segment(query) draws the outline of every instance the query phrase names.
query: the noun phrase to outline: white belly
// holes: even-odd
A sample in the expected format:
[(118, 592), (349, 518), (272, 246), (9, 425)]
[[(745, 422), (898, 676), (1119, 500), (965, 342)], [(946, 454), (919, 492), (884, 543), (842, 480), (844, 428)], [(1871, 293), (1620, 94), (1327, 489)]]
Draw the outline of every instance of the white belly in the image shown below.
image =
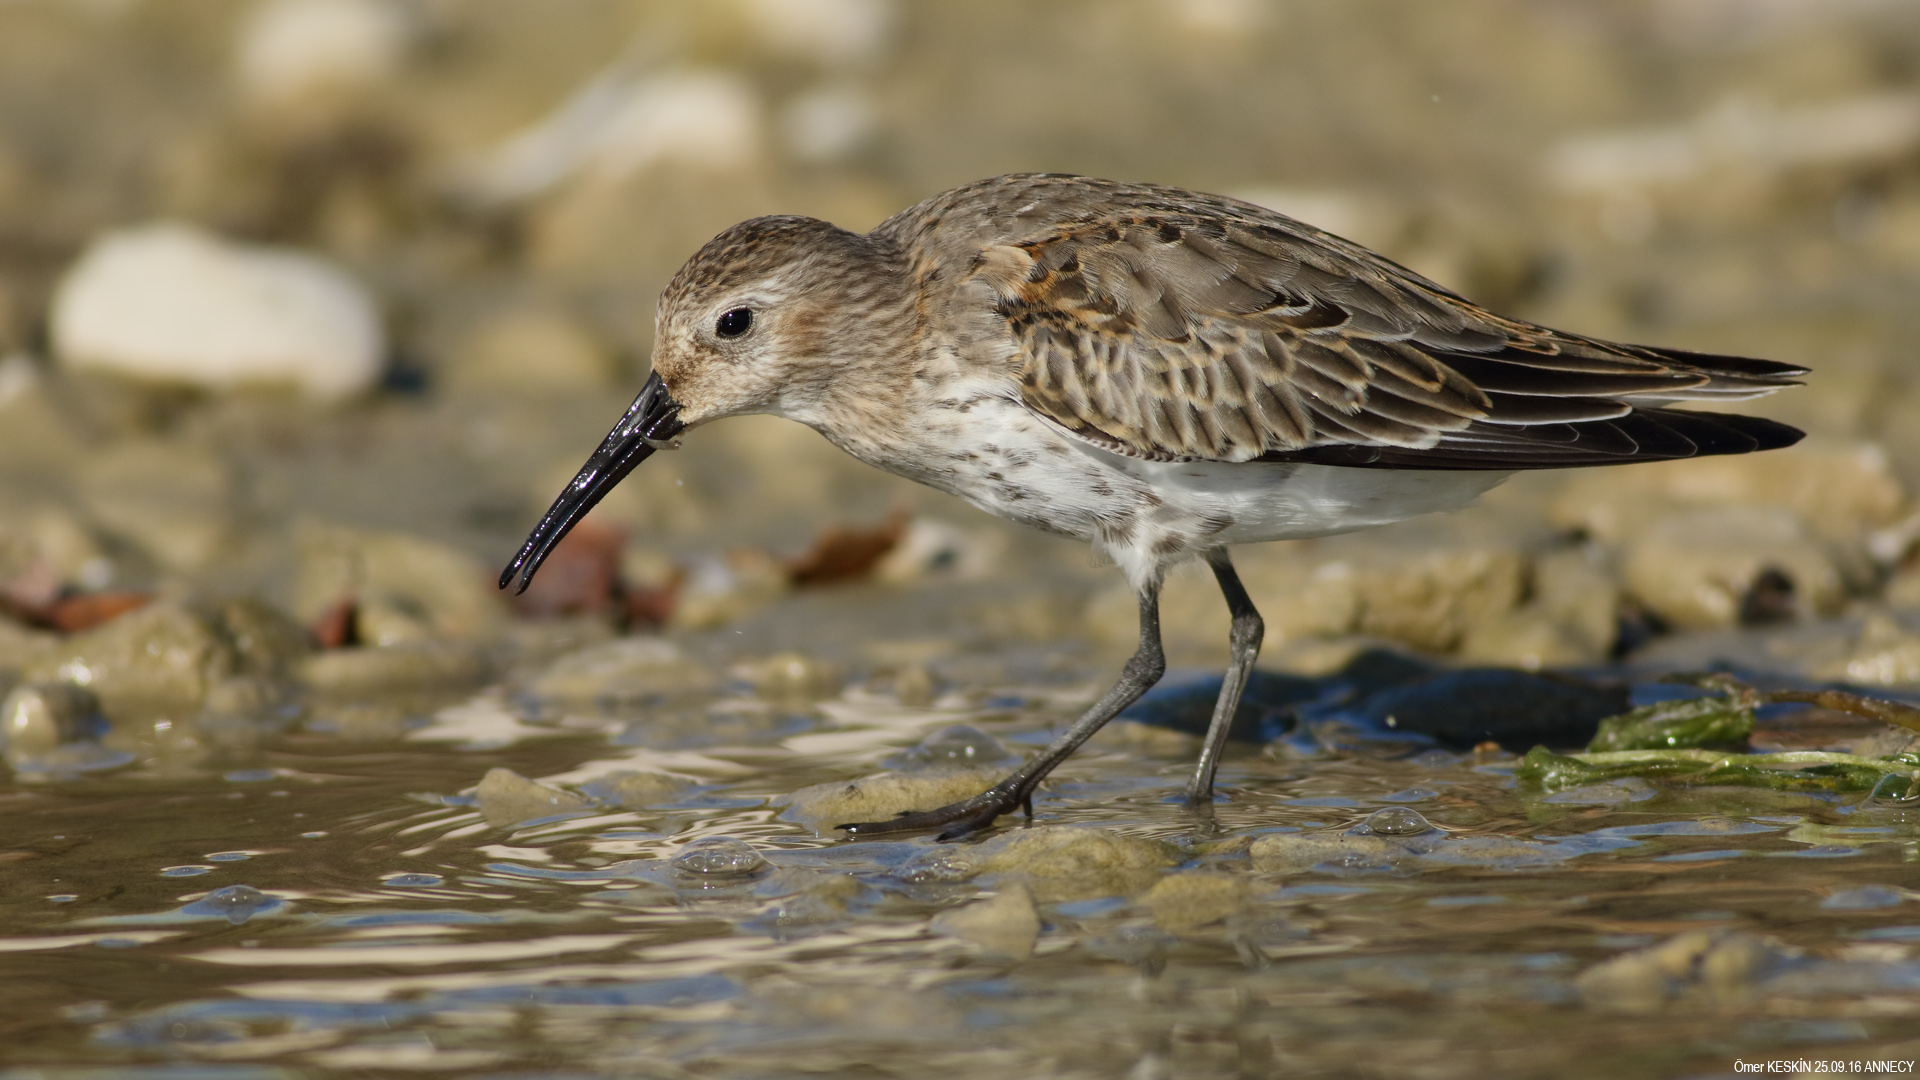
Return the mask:
[(880, 444), (849, 437), (823, 425), (822, 432), (858, 458), (955, 495), (996, 516), (1092, 542), (1122, 567), (1136, 587), (1158, 578), (1173, 564), (1226, 545), (1331, 535), (1464, 507), (1511, 474), (1503, 472), (1369, 469), (1297, 464), (1142, 461), (1106, 451), (1064, 432), (1016, 402), (984, 392), (965, 401), (967, 408), (923, 412), (911, 442)]

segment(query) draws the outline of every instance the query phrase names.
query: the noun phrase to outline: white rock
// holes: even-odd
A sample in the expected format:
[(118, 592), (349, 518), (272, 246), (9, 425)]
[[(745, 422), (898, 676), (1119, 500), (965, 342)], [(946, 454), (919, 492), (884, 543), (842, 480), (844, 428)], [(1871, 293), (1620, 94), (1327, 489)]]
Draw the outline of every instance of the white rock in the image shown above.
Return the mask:
[(223, 389), (243, 384), (292, 383), (314, 399), (336, 400), (364, 390), (378, 379), (385, 345), (380, 319), (367, 293), (336, 267), (310, 254), (236, 244), (186, 225), (163, 223), (112, 233), (95, 241), (62, 280), (53, 304), (52, 331), (57, 356), (70, 367), (108, 370), (130, 376)]
[(255, 7), (243, 26), (235, 60), (243, 93), (254, 104), (275, 107), (356, 94), (385, 82), (401, 69), (415, 33), (412, 23), (403, 9), (384, 0), (266, 0)]
[(878, 111), (870, 95), (859, 87), (829, 86), (808, 91), (794, 98), (780, 110), (779, 133), (786, 148), (797, 158), (811, 162), (824, 162), (843, 158), (856, 151), (871, 138), (878, 125)]
[(724, 172), (746, 165), (757, 156), (764, 140), (763, 104), (750, 84), (738, 74), (716, 70), (688, 70), (641, 77), (617, 63), (585, 84), (547, 118), (508, 139), (467, 170), (463, 184), (466, 195), (488, 204), (532, 198), (576, 175), (591, 174), (603, 180), (617, 180), (660, 164)]
[(743, 13), (769, 49), (834, 67), (871, 60), (881, 55), (892, 36), (896, 20), (893, 5), (887, 0), (742, 0)]

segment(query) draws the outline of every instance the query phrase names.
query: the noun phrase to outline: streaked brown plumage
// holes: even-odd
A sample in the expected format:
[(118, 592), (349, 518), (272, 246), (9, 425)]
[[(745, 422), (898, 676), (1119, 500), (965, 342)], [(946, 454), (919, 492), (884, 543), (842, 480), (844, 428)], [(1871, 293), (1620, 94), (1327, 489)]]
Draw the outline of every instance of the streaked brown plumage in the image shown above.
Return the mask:
[(1359, 246), (1253, 204), (1166, 187), (1051, 175), (1010, 175), (963, 186), (910, 208), (862, 236), (807, 217), (756, 218), (723, 232), (688, 261), (661, 297), (652, 375), (633, 405), (543, 519), (501, 580), (525, 583), (564, 531), (642, 459), (686, 429), (729, 415), (764, 411), (804, 422), (861, 460), (955, 494), (996, 515), (1091, 541), (1119, 562), (1140, 596), (1141, 646), (1116, 685), (1044, 753), (978, 798), (893, 821), (845, 826), (858, 834), (938, 827), (963, 834), (1030, 800), (1039, 780), (1163, 672), (1157, 613), (1159, 584), (1170, 565), (1195, 556), (1209, 561), (1233, 611), (1232, 660), (1188, 799), (1209, 799), (1220, 746), (1259, 647), (1261, 622), (1225, 555), (1229, 544), (1342, 532), (1463, 505), (1512, 471), (1739, 453), (1790, 445), (1801, 433), (1768, 420), (1673, 409), (1671, 403), (1739, 401), (1791, 385), (1802, 369), (1773, 362), (1603, 342), (1499, 316)]

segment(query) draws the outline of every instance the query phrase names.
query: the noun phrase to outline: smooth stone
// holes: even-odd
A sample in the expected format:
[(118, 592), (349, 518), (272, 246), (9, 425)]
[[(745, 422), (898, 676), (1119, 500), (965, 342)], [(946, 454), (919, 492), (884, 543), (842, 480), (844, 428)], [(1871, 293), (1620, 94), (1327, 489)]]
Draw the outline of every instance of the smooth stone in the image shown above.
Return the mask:
[(978, 795), (999, 780), (1004, 770), (996, 767), (942, 771), (919, 771), (883, 774), (846, 782), (829, 783), (800, 788), (786, 797), (785, 817), (828, 835), (837, 824), (867, 821), (884, 821), (907, 811), (932, 809)]
[(306, 253), (236, 244), (189, 225), (162, 223), (115, 231), (96, 239), (61, 281), (52, 306), (51, 329), (57, 357), (71, 368), (103, 370), (141, 379), (226, 389), (248, 384), (293, 384), (310, 397), (331, 402), (368, 390), (379, 378), (386, 347), (379, 314), (366, 291), (331, 263)]
[(1322, 870), (1375, 870), (1414, 866), (1526, 866), (1558, 861), (1562, 856), (1549, 845), (1500, 836), (1457, 836), (1436, 830), (1413, 835), (1381, 834), (1362, 826), (1341, 832), (1273, 833), (1256, 838), (1248, 853), (1255, 867), (1261, 871), (1288, 873)]
[(387, 646), (345, 648), (316, 652), (298, 664), (298, 680), (317, 693), (345, 696), (412, 690), (450, 688), (476, 684), (487, 676), (488, 666), (485, 655), (470, 644), (448, 641), (421, 641)]
[(139, 439), (117, 443), (89, 456), (76, 471), (76, 490), (91, 520), (105, 533), (130, 540), (161, 566), (179, 572), (202, 571), (229, 553), (235, 535), (235, 481), (231, 467), (217, 452), (179, 440)]
[(1767, 940), (1742, 932), (1688, 931), (1658, 944), (1614, 957), (1583, 971), (1573, 983), (1587, 1005), (1608, 1011), (1642, 1014), (1654, 1013), (1681, 996), (1701, 996), (1714, 1003), (1736, 1003), (1750, 996), (1758, 982), (1787, 965), (1793, 957)]
[(1815, 437), (1779, 454), (1718, 456), (1658, 463), (1630, 470), (1584, 470), (1574, 474), (1549, 505), (1549, 517), (1560, 527), (1580, 530), (1606, 542), (1619, 543), (1646, 529), (1675, 507), (1775, 507), (1789, 511), (1822, 536), (1831, 539), (1855, 538), (1865, 531), (1890, 524), (1906, 509), (1906, 494), (1882, 447), (1871, 443), (1823, 440)]
[(204, 619), (178, 603), (162, 600), (71, 637), (23, 672), (28, 680), (72, 682), (96, 693), (109, 716), (147, 707), (197, 708), (211, 687), (234, 669), (234, 656)]
[(496, 767), (488, 771), (474, 791), (479, 810), (488, 825), (498, 828), (513, 826), (525, 821), (589, 809), (593, 802), (581, 795), (539, 783), (504, 767)]
[(1030, 891), (1020, 882), (1008, 882), (990, 897), (939, 913), (930, 921), (929, 930), (936, 935), (959, 938), (976, 946), (989, 956), (1013, 960), (1025, 960), (1031, 956), (1041, 929), (1041, 921)]
[(687, 657), (675, 644), (657, 637), (636, 636), (616, 639), (559, 656), (528, 683), (528, 691), (539, 697), (584, 704), (647, 701), (717, 689), (720, 681), (711, 670)]
[(306, 522), (296, 530), (299, 561), (295, 576), (293, 611), (297, 619), (311, 625), (324, 611), (348, 598), (368, 607), (371, 628), (391, 632), (394, 642), (419, 639), (394, 630), (401, 615), (443, 637), (469, 639), (493, 635), (506, 623), (509, 612), (494, 580), (499, 572), (460, 549), (408, 533), (361, 530)]
[(1848, 594), (1843, 576), (1826, 541), (1816, 536), (1791, 511), (1773, 507), (1726, 506), (1675, 510), (1649, 523), (1626, 542), (1622, 556), (1622, 577), (1630, 593), (1650, 610), (1677, 627), (1696, 630), (1728, 627), (1740, 622), (1743, 603), (1763, 573), (1775, 570), (1791, 583), (1793, 609), (1801, 616), (1835, 611)]
[(1215, 871), (1189, 871), (1161, 877), (1139, 900), (1151, 912), (1156, 926), (1172, 932), (1182, 932), (1225, 921), (1247, 907), (1250, 890), (1244, 876)]
[(1049, 902), (1105, 896), (1130, 896), (1146, 890), (1164, 869), (1183, 860), (1183, 855), (1169, 843), (1096, 827), (1055, 825), (1024, 828), (996, 835), (971, 852), (980, 873), (1004, 875), (1025, 880), (1039, 899)]
[(484, 318), (457, 342), (441, 369), (441, 378), (450, 389), (489, 389), (538, 394), (552, 394), (604, 389), (614, 381), (617, 365), (607, 346), (563, 310), (521, 305)]
[(620, 770), (602, 775), (579, 785), (581, 792), (595, 799), (628, 808), (641, 808), (676, 798), (690, 786), (689, 780), (663, 773), (638, 770)]
[(214, 626), (233, 653), (238, 671), (264, 679), (275, 680), (290, 676), (298, 663), (314, 651), (313, 642), (306, 628), (278, 608), (256, 597), (242, 596), (219, 601), (211, 610)]
[(417, 31), (403, 5), (384, 0), (267, 0), (255, 6), (243, 23), (235, 60), (242, 94), (250, 107), (283, 123), (309, 123), (342, 108), (393, 79), (400, 72)]
[(9, 764), (14, 765), (39, 757), (59, 746), (97, 734), (89, 728), (100, 709), (97, 697), (85, 688), (68, 683), (31, 683), (13, 688), (0, 703), (0, 743)]

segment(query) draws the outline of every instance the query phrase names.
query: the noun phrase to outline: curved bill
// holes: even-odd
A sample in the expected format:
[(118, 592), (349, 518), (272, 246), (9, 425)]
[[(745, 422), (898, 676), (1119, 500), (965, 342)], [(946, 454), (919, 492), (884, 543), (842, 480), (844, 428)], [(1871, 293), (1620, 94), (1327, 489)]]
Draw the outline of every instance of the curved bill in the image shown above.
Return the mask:
[(680, 404), (673, 400), (658, 373), (651, 374), (629, 409), (547, 511), (499, 579), (499, 588), (507, 588), (518, 573), (516, 593), (525, 592), (538, 568), (569, 530), (635, 467), (685, 428), (679, 419)]

